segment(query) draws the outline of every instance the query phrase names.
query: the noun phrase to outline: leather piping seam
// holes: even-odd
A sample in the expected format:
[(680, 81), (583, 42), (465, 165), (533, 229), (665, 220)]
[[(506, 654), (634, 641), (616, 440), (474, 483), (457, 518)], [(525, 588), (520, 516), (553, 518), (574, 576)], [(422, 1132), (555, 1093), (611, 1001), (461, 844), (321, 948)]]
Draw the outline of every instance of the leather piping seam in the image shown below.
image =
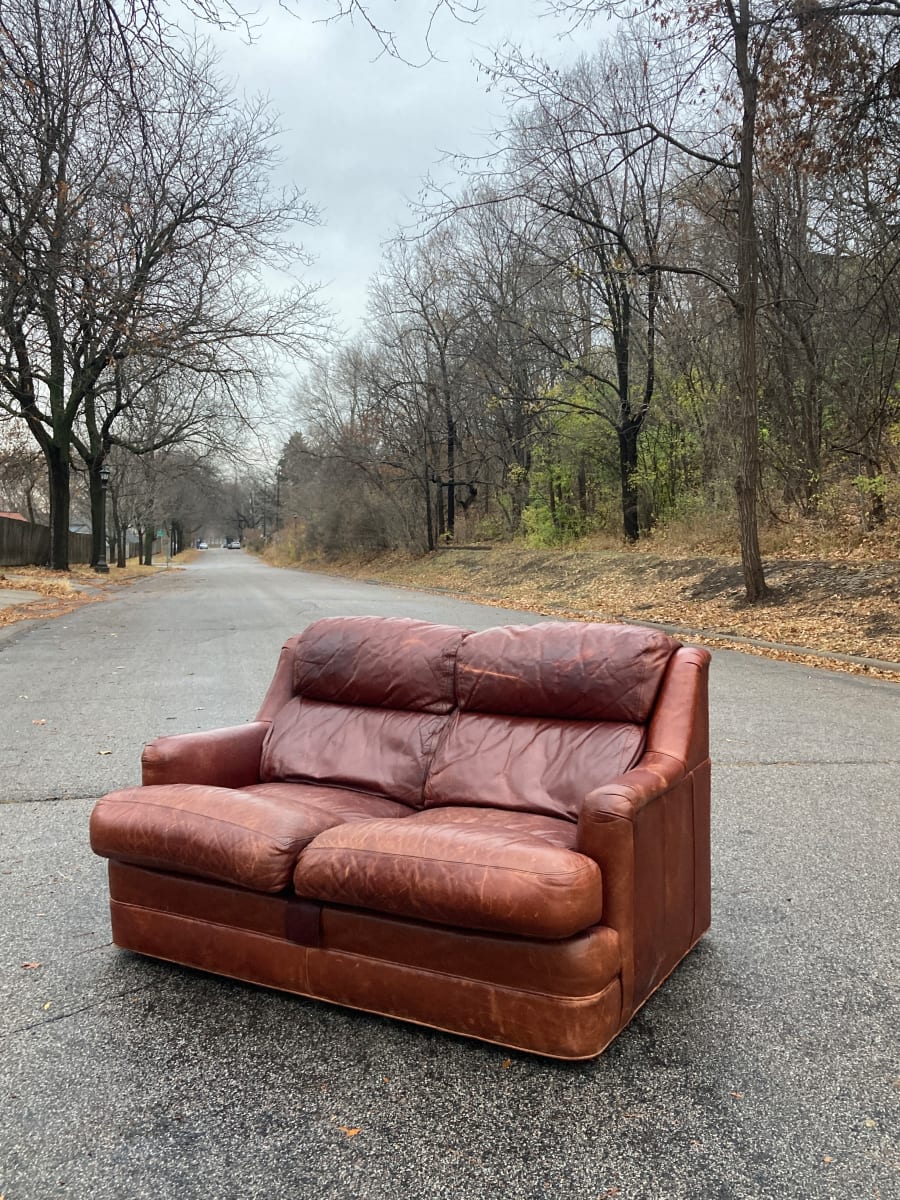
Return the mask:
[[(324, 946), (317, 948), (330, 955), (344, 959), (360, 960), (382, 964), (388, 967), (411, 971), (436, 978), (448, 978), (487, 987), (508, 993), (526, 995), (570, 1006), (582, 1005), (591, 1001), (595, 1001), (607, 991), (610, 985), (620, 980), (620, 975), (617, 971), (600, 990), (581, 996), (570, 996), (533, 990), (476, 978), (418, 966), (414, 964), (399, 963), (394, 960), (377, 959), (365, 954), (349, 951), (333, 949)], [(327, 996), (317, 997), (328, 1000)]]
[(173, 918), (210, 926), (224, 930), (230, 933), (249, 934), (255, 937), (261, 937), (279, 945), (295, 946), (299, 949), (309, 949), (307, 947), (292, 941), (281, 934), (274, 934), (204, 917), (157, 908), (111, 897), (111, 903), (121, 907), (136, 911), (141, 911), (165, 918)]
[[(500, 984), (488, 979), (480, 979), (399, 962), (387, 959), (380, 959), (358, 952), (333, 949), (323, 945), (309, 946), (295, 942), (281, 935), (277, 935), (208, 919), (132, 903), (128, 901), (113, 900), (113, 903), (129, 909), (143, 911), (167, 918), (188, 921), (223, 929), (231, 933), (247, 934), (265, 939), (276, 944), (294, 947), (299, 950), (316, 950), (346, 959), (357, 960), (383, 964), (388, 967), (420, 972), (438, 978), (450, 978), (499, 989), (508, 992), (530, 995), (556, 1002), (561, 1001), (571, 1005), (597, 999), (616, 981), (621, 982), (621, 971), (615, 972), (600, 990), (583, 996), (569, 996)], [(318, 998), (331, 1002), (327, 996), (318, 996)], [(240, 979), (241, 975), (230, 977)], [(310, 990), (309, 996), (316, 995)]]

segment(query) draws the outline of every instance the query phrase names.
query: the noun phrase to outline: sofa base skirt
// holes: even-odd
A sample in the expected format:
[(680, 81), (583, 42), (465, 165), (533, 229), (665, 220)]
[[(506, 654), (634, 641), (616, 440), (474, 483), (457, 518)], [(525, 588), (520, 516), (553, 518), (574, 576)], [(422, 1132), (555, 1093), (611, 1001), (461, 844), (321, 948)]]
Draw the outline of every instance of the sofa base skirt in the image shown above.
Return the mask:
[[(443, 929), (347, 910), (322, 909), (315, 922), (288, 897), (259, 895), (110, 861), (110, 908), (114, 943), (121, 948), (231, 978), (483, 1040), (514, 1049), (566, 1060), (588, 1059), (600, 1054), (621, 1030), (623, 1021), (617, 938), (614, 931), (599, 927), (575, 938), (546, 943)], [(405, 962), (379, 956), (401, 948)], [(471, 965), (471, 975), (447, 969), (448, 965)]]

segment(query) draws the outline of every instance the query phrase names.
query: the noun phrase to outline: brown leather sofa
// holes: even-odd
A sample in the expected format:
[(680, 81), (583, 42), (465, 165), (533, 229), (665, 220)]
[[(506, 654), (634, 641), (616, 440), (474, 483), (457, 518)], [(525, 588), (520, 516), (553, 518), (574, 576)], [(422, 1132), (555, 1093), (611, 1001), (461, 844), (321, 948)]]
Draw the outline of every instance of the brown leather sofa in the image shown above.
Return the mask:
[(630, 626), (551, 623), (470, 631), (408, 619), (338, 617), (318, 621), (287, 642), (256, 721), (238, 727), (156, 739), (143, 752), (143, 786), (113, 792), (98, 801), (91, 816), (91, 846), (108, 859), (113, 940), (120, 947), (215, 973), (564, 1059), (590, 1058), (603, 1050), (710, 926), (710, 887), (707, 651), (681, 646), (662, 632)]

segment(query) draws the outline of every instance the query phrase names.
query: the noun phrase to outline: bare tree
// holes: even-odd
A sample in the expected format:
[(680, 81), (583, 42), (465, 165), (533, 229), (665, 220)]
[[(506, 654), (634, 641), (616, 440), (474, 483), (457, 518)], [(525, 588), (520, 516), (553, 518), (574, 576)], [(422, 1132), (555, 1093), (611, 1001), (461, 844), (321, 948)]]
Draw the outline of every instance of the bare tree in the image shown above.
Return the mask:
[(311, 288), (298, 285), (274, 299), (260, 281), (263, 264), (285, 266), (292, 248), (280, 236), (292, 221), (313, 219), (315, 213), (297, 193), (274, 196), (267, 191), (276, 123), (262, 103), (236, 109), (203, 55), (185, 48), (180, 70), (168, 75), (156, 60), (144, 58), (140, 73), (131, 73), (142, 52), (138, 42), (127, 62), (120, 41), (112, 40), (100, 73), (95, 42), (103, 13), (88, 27), (86, 4), (74, 12), (59, 0), (6, 0), (6, 19), (16, 18), (3, 67), (13, 84), (0, 96), (0, 172), (3, 176), (2, 315), (8, 342), (0, 380), (7, 393), (6, 410), (20, 414), (44, 452), (49, 467), (53, 566), (66, 567), (69, 459), (77, 424), (85, 415), (89, 465), (95, 473), (110, 443), (109, 426), (97, 443), (91, 407), (104, 390), (116, 391), (116, 364), (130, 359), (184, 366), (239, 384), (258, 371), (267, 345), (299, 347), (321, 317)]
[[(759, 546), (757, 507), (760, 472), (757, 345), (759, 309), (759, 246), (755, 197), (760, 131), (765, 128), (771, 146), (773, 129), (783, 125), (782, 152), (797, 155), (810, 145), (809, 129), (802, 139), (789, 96), (802, 79), (805, 105), (818, 131), (815, 139), (820, 164), (837, 150), (842, 156), (862, 150), (860, 134), (878, 96), (889, 94), (896, 84), (893, 68), (866, 70), (871, 64), (866, 22), (894, 20), (900, 11), (895, 0), (870, 3), (854, 0), (783, 5), (772, 0), (725, 0), (680, 4), (667, 0), (649, 0), (638, 5), (607, 0), (555, 0), (553, 7), (580, 20), (602, 11), (633, 19), (650, 14), (659, 27), (659, 44), (667, 52), (674, 39), (688, 39), (695, 49), (693, 78), (711, 102), (706, 117), (726, 113), (726, 121), (710, 139), (710, 126), (682, 134), (659, 128), (652, 119), (641, 124), (650, 136), (665, 138), (707, 169), (730, 171), (735, 181), (734, 285), (723, 279), (723, 290), (734, 307), (738, 325), (739, 373), (736, 413), (740, 450), (735, 487), (745, 591), (750, 603), (764, 598), (767, 590)], [(863, 77), (869, 85), (866, 102), (857, 107), (856, 117), (834, 120), (833, 87)], [(840, 131), (842, 137), (827, 144), (827, 130)]]

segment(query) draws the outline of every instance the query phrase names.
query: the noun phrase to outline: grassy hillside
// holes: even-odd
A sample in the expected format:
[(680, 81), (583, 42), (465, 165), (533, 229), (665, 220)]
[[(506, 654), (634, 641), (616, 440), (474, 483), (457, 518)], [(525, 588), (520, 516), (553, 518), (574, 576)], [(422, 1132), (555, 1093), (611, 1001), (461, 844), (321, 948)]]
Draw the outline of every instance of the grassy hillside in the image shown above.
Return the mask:
[[(877, 538), (849, 539), (780, 531), (778, 543), (771, 536), (766, 547), (766, 574), (772, 595), (763, 605), (745, 605), (739, 559), (720, 552), (710, 540), (650, 541), (628, 550), (591, 540), (559, 549), (533, 549), (522, 543), (449, 548), (419, 558), (395, 554), (366, 559), (304, 560), (294, 565), (398, 585), (438, 590), (489, 604), (581, 619), (649, 621), (677, 626), (697, 641), (900, 680), (900, 540), (897, 529), (884, 529)], [(896, 673), (818, 658), (816, 651), (898, 663)], [(732, 639), (757, 639), (796, 648), (790, 651), (737, 642)], [(266, 552), (270, 561), (288, 566), (275, 547)]]

